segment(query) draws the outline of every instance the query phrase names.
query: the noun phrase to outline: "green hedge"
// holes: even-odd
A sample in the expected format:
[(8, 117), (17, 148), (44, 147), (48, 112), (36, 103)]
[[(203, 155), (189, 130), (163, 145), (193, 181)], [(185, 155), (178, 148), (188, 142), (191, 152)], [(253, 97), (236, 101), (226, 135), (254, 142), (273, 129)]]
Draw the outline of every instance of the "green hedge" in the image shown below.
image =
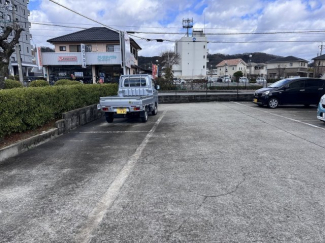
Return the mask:
[(47, 81), (43, 80), (34, 80), (36, 81), (32, 81), (29, 85), (29, 87), (42, 87), (49, 86), (49, 83)]
[(17, 81), (10, 79), (6, 79), (4, 82), (5, 86), (4, 84), (4, 89), (12, 89), (17, 88), (21, 88), (24, 86), (18, 81)]
[(106, 84), (100, 85), (95, 84), (91, 85), (56, 86), (40, 87), (34, 87), (6, 90), (0, 90), (0, 138), (12, 133), (21, 132), (34, 129), (41, 126), (54, 119), (62, 118), (62, 113), (68, 111), (90, 105), (95, 104), (99, 102), (99, 97), (105, 96), (116, 95), (117, 93), (117, 84)]
[(61, 80), (59, 80), (55, 82), (55, 85), (59, 86), (66, 85), (77, 85), (82, 84), (82, 83), (78, 81), (74, 81), (65, 79)]

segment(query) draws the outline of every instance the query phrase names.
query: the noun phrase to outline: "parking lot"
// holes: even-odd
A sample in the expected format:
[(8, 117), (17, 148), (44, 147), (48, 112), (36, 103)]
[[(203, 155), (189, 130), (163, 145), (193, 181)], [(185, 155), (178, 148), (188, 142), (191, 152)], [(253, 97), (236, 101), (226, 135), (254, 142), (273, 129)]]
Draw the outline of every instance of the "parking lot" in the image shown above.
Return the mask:
[(316, 107), (286, 106), (275, 109), (259, 107), (251, 102), (204, 102), (180, 104), (160, 104), (158, 116), (150, 116), (147, 124), (135, 119), (115, 119), (113, 123), (106, 123), (104, 118), (83, 126), (0, 164), (0, 242), (325, 242), (325, 161), (325, 123), (316, 120)]

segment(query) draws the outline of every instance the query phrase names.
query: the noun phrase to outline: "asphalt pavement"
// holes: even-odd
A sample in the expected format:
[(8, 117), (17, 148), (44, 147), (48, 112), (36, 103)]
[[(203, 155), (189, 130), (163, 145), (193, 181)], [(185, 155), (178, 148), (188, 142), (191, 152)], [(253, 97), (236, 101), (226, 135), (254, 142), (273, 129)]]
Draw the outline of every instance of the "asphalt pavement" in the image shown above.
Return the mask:
[(15, 157), (0, 163), (0, 242), (289, 242), (325, 242), (325, 159), (325, 124), (316, 119), (316, 107), (286, 106), (274, 110), (254, 105), (250, 102), (211, 102), (207, 103), (161, 104), (157, 116), (150, 116), (146, 124), (137, 119), (116, 119), (110, 124), (103, 118), (74, 130)]

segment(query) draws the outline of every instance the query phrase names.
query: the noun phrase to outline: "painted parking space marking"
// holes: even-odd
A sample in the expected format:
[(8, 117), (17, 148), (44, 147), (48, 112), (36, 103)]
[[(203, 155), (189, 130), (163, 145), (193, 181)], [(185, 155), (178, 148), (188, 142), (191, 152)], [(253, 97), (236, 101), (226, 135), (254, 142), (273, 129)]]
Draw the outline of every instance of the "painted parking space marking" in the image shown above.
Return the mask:
[(89, 215), (84, 225), (79, 233), (76, 237), (76, 242), (89, 243), (92, 237), (92, 232), (99, 226), (103, 219), (107, 211), (111, 206), (114, 202), (118, 196), (121, 189), (140, 157), (149, 140), (153, 135), (156, 129), (165, 115), (167, 111), (164, 111), (160, 118), (157, 120), (140, 145), (132, 156), (119, 173), (115, 179), (111, 184), (101, 199), (96, 206)]
[[(258, 111), (266, 113), (272, 115), (276, 116), (289, 120), (299, 123), (312, 127), (320, 129), (325, 131), (325, 128), (315, 125), (305, 122), (303, 122), (303, 121), (291, 118), (276, 114), (266, 111), (262, 110), (258, 110)], [(249, 108), (257, 110), (258, 109), (244, 104), (242, 104), (238, 102), (233, 102), (233, 103), (247, 107), (249, 107)]]

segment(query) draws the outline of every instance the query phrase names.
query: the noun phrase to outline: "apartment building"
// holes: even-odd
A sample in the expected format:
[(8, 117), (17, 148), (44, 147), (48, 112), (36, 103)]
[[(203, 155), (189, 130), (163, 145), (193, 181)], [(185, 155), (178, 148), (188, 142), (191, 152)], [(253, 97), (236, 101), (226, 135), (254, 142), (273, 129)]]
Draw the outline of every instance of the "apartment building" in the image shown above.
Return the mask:
[(313, 61), (314, 59), (314, 77), (318, 78), (319, 77), (324, 77), (325, 73), (325, 54), (318, 56), (312, 59)]
[[(28, 16), (30, 15), (30, 11), (28, 10), (28, 6), (29, 0), (0, 0), (0, 31), (2, 34), (6, 26), (12, 26), (14, 22), (24, 29), (21, 33), (19, 41), (19, 48), (22, 66), (22, 70), (23, 76), (27, 76), (32, 67), (35, 67), (34, 60), (33, 51), (33, 47), (30, 42), (32, 37), (30, 33), (30, 28), (31, 24), (28, 20)], [(18, 68), (17, 55), (16, 51), (10, 56), (9, 73), (11, 75), (18, 75)], [(8, 41), (12, 40), (14, 36), (14, 32), (9, 35)]]
[(172, 69), (175, 77), (186, 79), (201, 79), (206, 77), (207, 69), (207, 61), (208, 63), (207, 55), (208, 51), (207, 46), (208, 42), (203, 30), (193, 30), (192, 36), (183, 37), (178, 41), (176, 42), (175, 47), (175, 53), (178, 53), (180, 57), (180, 63), (177, 65), (173, 65)]

